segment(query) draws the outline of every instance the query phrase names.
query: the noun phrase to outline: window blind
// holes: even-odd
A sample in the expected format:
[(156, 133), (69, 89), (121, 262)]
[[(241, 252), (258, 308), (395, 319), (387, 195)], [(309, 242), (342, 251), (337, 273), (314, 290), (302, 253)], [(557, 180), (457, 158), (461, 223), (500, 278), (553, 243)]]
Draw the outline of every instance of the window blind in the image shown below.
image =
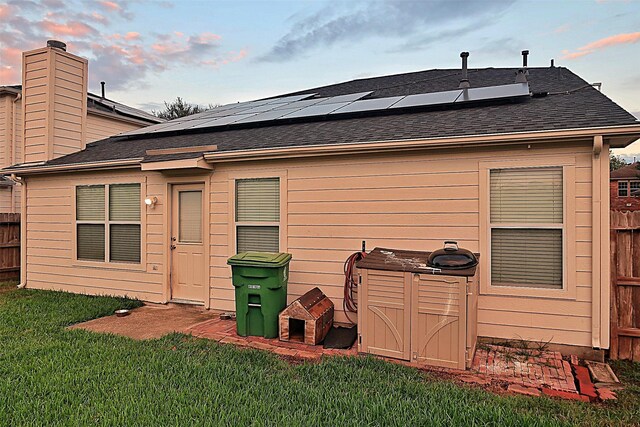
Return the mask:
[(265, 179), (244, 179), (236, 181), (236, 221), (241, 222), (279, 222), (280, 218), (280, 185), (279, 178), (267, 178)]
[(89, 186), (78, 186), (76, 189), (76, 219), (79, 221), (103, 221), (105, 218), (105, 187), (102, 185), (91, 185)]
[(77, 224), (77, 258), (86, 260), (103, 261), (105, 260), (105, 224)]
[(255, 251), (260, 252), (279, 252), (279, 227), (275, 226), (237, 226), (237, 252)]
[(180, 242), (193, 243), (197, 243), (202, 242), (202, 191), (181, 191), (179, 194), (179, 234), (178, 238)]
[(114, 184), (109, 186), (109, 219), (112, 221), (140, 221), (140, 208), (141, 204), (140, 191), (140, 184)]
[(563, 223), (563, 175), (561, 166), (553, 168), (499, 169), (490, 171), (490, 223)]
[[(141, 244), (140, 225), (136, 224), (110, 224), (110, 260), (118, 262), (140, 263), (141, 254), (140, 250)], [(102, 246), (104, 247), (104, 242)]]
[(563, 276), (562, 229), (520, 229), (496, 228), (491, 230), (491, 282), (493, 286), (510, 286), (537, 287), (557, 289), (562, 289)]

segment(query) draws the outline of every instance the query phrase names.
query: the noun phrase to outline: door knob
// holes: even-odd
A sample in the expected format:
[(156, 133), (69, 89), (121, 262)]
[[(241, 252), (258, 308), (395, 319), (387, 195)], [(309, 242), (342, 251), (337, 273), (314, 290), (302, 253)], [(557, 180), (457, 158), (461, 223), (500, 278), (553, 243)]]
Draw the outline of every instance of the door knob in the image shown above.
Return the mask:
[(176, 245), (170, 245), (170, 249), (173, 250), (177, 249), (176, 248)]

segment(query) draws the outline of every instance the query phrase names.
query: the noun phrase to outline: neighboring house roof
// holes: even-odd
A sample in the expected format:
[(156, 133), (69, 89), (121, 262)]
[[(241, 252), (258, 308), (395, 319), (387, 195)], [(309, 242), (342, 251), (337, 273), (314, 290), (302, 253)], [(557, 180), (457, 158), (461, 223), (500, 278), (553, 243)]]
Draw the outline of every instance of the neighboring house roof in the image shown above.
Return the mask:
[(640, 162), (636, 162), (625, 166), (611, 172), (610, 175), (611, 180), (632, 179), (640, 179)]
[[(88, 92), (87, 97), (87, 107), (90, 112), (91, 110), (105, 114), (109, 114), (126, 118), (130, 118), (140, 120), (147, 123), (153, 124), (166, 122), (164, 120), (146, 112), (117, 102)], [(5, 92), (17, 94), (22, 92), (22, 85), (9, 85), (7, 86), (0, 86), (0, 93)]]
[[(523, 102), (493, 102), (455, 107), (451, 105), (427, 108), (416, 108), (390, 114), (386, 112), (362, 113), (333, 118), (326, 117), (274, 122), (201, 129), (151, 133), (142, 135), (116, 136), (88, 144), (85, 150), (49, 161), (47, 166), (146, 158), (146, 150), (196, 146), (217, 145), (216, 153), (242, 150), (282, 148), (435, 138), (608, 127), (613, 126), (638, 125), (637, 119), (568, 69), (561, 67), (529, 68), (528, 82), (533, 95)], [(376, 98), (453, 90), (458, 88), (462, 71), (452, 69), (444, 70), (437, 69), (410, 73), (362, 79), (290, 93), (285, 95), (314, 93), (321, 97), (373, 91), (367, 98)], [(513, 84), (518, 68), (489, 68), (469, 70), (469, 78), (472, 88), (498, 85)], [(201, 152), (163, 157), (167, 160), (200, 157)]]

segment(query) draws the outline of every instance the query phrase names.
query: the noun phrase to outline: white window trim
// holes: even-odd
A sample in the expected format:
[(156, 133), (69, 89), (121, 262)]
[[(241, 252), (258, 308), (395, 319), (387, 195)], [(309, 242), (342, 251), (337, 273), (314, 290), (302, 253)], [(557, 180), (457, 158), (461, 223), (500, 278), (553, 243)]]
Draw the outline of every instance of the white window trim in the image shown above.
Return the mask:
[[(288, 223), (287, 225), (288, 210), (287, 193), (288, 195), (287, 182), (287, 175), (286, 171), (278, 170), (261, 170), (245, 173), (229, 174), (228, 198), (229, 208), (229, 221), (228, 219), (230, 240), (228, 243), (228, 252), (229, 256), (237, 255), (237, 226), (279, 226), (279, 252), (288, 252)], [(236, 181), (244, 179), (258, 179), (261, 178), (279, 178), (280, 194), (280, 222), (236, 222)]]
[[(618, 197), (629, 197), (630, 193), (630, 185), (629, 181), (625, 180), (619, 180), (617, 183), (617, 193)], [(623, 183), (626, 185), (625, 192), (626, 190), (626, 195), (621, 195), (620, 192), (621, 191), (620, 184)]]
[[(576, 249), (575, 168), (575, 157), (560, 157), (552, 159), (508, 160), (480, 162), (479, 166), (480, 192), (480, 250), (481, 272), (480, 290), (482, 294), (493, 295), (563, 299), (576, 299)], [(506, 286), (502, 285), (492, 286), (491, 281), (491, 228), (541, 228), (545, 229), (554, 228), (563, 230), (563, 285), (562, 289), (555, 289), (519, 286)], [(546, 167), (563, 167), (563, 224), (537, 224), (531, 227), (520, 224), (501, 223), (493, 226), (490, 220), (490, 171), (494, 169), (541, 168)]]
[[(146, 205), (144, 204), (145, 184), (145, 180), (133, 180), (130, 178), (122, 178), (118, 179), (101, 179), (80, 180), (74, 184), (73, 189), (71, 208), (73, 217), (72, 242), (72, 265), (79, 267), (86, 267), (99, 268), (113, 270), (119, 270), (142, 271), (146, 270)], [(132, 224), (140, 226), (140, 263), (134, 263), (118, 261), (109, 261), (110, 257), (110, 231), (109, 226), (112, 224)], [(140, 221), (110, 221), (109, 216), (109, 185), (136, 184), (140, 185)], [(105, 261), (101, 261), (78, 259), (77, 248), (77, 224), (105, 224)], [(92, 186), (105, 186), (105, 218), (103, 221), (87, 220), (77, 220), (77, 208), (76, 204), (77, 198), (77, 188), (83, 186)]]
[[(634, 179), (623, 179), (617, 181), (617, 193), (618, 197), (625, 198), (629, 198), (638, 197), (636, 196), (632, 196), (632, 192), (631, 183), (640, 183), (640, 180)], [(625, 183), (626, 185), (626, 195), (620, 195), (620, 183)]]

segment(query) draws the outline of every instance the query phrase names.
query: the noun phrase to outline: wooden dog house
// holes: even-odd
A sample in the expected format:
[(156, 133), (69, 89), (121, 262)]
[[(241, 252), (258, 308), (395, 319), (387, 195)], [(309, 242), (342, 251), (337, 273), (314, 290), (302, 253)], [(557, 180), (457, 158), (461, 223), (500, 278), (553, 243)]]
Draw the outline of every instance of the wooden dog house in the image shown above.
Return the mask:
[(285, 341), (299, 341), (311, 345), (319, 344), (325, 337), (333, 325), (334, 309), (334, 303), (316, 287), (311, 290), (296, 300), (280, 313), (279, 318), (279, 330), (280, 340)]

